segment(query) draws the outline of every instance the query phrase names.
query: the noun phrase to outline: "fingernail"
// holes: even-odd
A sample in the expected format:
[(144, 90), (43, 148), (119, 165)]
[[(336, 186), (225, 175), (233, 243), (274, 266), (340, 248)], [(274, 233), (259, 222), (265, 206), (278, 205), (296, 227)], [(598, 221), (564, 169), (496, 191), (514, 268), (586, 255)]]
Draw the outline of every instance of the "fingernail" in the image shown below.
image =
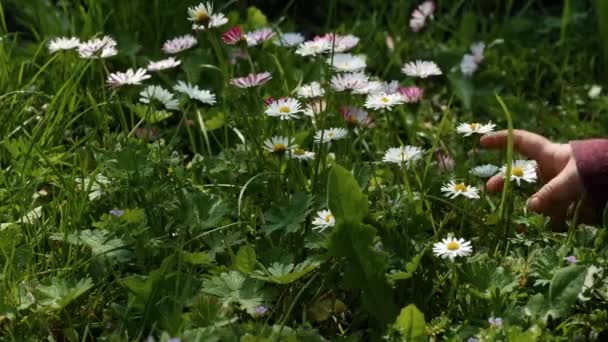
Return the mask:
[(531, 197), (527, 202), (527, 207), (535, 212), (539, 205), (539, 199), (535, 197)]

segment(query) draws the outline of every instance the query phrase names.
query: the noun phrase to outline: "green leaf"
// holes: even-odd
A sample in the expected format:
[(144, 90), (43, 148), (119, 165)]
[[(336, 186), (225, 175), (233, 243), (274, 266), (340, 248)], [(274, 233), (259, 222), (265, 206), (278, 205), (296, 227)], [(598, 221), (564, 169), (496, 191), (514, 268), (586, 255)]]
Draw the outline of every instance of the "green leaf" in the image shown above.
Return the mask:
[(344, 168), (336, 164), (334, 164), (329, 175), (329, 206), (332, 213), (337, 221), (360, 223), (368, 213), (368, 203), (367, 196), (362, 193), (358, 183), (352, 174)]
[(206, 266), (212, 265), (214, 263), (214, 259), (211, 257), (205, 252), (194, 252), (194, 253), (182, 251), (182, 253), (181, 251), (183, 261), (185, 262), (193, 265)]
[(550, 314), (555, 318), (560, 317), (568, 312), (577, 301), (578, 295), (581, 291), (584, 283), (587, 271), (587, 267), (583, 266), (571, 266), (569, 267), (563, 268), (556, 272), (551, 282), (548, 298), (551, 310)]
[(285, 234), (294, 233), (300, 230), (302, 223), (304, 223), (311, 210), (313, 197), (307, 193), (299, 192), (292, 197), (289, 207), (283, 208), (270, 208), (264, 215), (265, 221), (268, 222), (261, 227), (261, 231), (268, 235), (269, 235), (278, 230), (283, 230)]
[(274, 283), (281, 284), (289, 284), (307, 275), (319, 267), (322, 261), (318, 259), (314, 260), (312, 259), (308, 259), (297, 265), (291, 264), (293, 263), (286, 264), (278, 262), (272, 263), (265, 272), (259, 271), (255, 272), (252, 276), (255, 278)]
[(202, 292), (208, 294), (213, 295), (218, 297), (225, 307), (229, 306), (233, 304), (238, 304), (241, 309), (246, 311), (251, 315), (255, 315), (255, 308), (264, 303), (264, 296), (262, 290), (262, 282), (247, 279), (240, 273), (236, 271), (231, 271), (228, 273), (223, 273), (212, 278), (203, 284)]
[(425, 323), (424, 316), (413, 303), (402, 309), (393, 326), (394, 329), (400, 333), (400, 340), (410, 342), (426, 341), (425, 330)]
[(249, 245), (245, 245), (240, 248), (237, 253), (236, 258), (236, 269), (240, 271), (245, 274), (250, 274), (255, 269), (256, 261), (257, 262), (255, 249)]
[(82, 279), (78, 281), (67, 280), (65, 279), (52, 278), (46, 285), (44, 284), (38, 285), (35, 289), (35, 295), (38, 305), (44, 310), (57, 310), (62, 309), (89, 290), (93, 285), (91, 278)]
[(53, 234), (50, 238), (54, 240), (63, 241), (76, 245), (84, 245), (91, 248), (92, 256), (98, 258), (103, 258), (111, 263), (123, 263), (129, 261), (132, 255), (131, 251), (127, 250), (127, 243), (123, 240), (118, 238), (114, 238), (107, 232), (99, 230), (83, 230), (83, 231), (72, 233), (66, 235), (62, 234)]
[(166, 120), (172, 116), (172, 113), (164, 110), (154, 110), (150, 107), (146, 105), (141, 105), (132, 105), (131, 108), (136, 115), (141, 119), (150, 124), (157, 123)]
[(465, 110), (471, 110), (473, 93), (474, 93), (474, 88), (472, 83), (470, 79), (463, 76), (455, 73), (451, 73), (447, 76), (450, 83), (455, 94), (461, 101)]
[(216, 114), (207, 119), (204, 120), (205, 128), (207, 131), (211, 131), (216, 130), (224, 126), (225, 122), (224, 115), (222, 112), (220, 112)]
[(246, 22), (248, 27), (253, 28), (259, 28), (268, 26), (268, 22), (267, 18), (261, 10), (254, 6), (250, 6), (247, 10), (247, 20)]
[(391, 281), (402, 280), (410, 279), (418, 268), (422, 257), (426, 251), (424, 248), (423, 251), (416, 255), (411, 261), (407, 263), (405, 267), (405, 271), (401, 271), (389, 274), (388, 277)]

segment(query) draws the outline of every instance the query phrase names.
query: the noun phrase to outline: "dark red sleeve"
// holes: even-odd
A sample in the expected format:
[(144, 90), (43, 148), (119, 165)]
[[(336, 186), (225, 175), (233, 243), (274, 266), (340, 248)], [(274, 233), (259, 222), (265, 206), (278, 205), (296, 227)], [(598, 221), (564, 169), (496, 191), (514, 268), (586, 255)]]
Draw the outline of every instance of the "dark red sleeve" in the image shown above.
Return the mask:
[(570, 142), (578, 170), (583, 184), (587, 192), (587, 196), (598, 206), (603, 208), (608, 200), (608, 139), (592, 139), (590, 140), (574, 141)]

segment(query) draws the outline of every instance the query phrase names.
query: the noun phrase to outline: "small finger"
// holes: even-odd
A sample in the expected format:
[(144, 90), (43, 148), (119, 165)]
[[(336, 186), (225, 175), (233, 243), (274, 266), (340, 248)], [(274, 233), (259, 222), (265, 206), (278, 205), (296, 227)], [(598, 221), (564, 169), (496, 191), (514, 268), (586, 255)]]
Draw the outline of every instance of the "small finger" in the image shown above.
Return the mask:
[[(545, 147), (551, 144), (551, 142), (543, 136), (523, 130), (513, 130), (513, 142), (515, 150), (521, 153), (531, 159), (538, 159), (544, 153)], [(492, 149), (499, 149), (506, 148), (508, 141), (508, 130), (503, 130), (492, 134), (485, 135), (480, 138), (480, 145), (485, 148)]]
[(486, 183), (486, 188), (488, 192), (497, 192), (502, 190), (504, 182), (504, 177), (501, 175), (495, 175), (489, 179)]

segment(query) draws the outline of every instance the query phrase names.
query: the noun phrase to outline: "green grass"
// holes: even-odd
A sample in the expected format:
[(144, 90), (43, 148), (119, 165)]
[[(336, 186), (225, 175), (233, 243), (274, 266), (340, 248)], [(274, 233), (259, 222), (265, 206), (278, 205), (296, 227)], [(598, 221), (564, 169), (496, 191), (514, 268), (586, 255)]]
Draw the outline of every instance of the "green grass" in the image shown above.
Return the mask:
[[(480, 150), (476, 136), (464, 138), (454, 130), (460, 122), (493, 122), (501, 129), (528, 129), (561, 142), (608, 134), (608, 97), (588, 98), (590, 85), (606, 85), (605, 5), (568, 0), (564, 9), (538, 1), (443, 1), (424, 29), (414, 34), (407, 26), (416, 3), (408, 1), (330, 1), (317, 3), (267, 1), (251, 7), (235, 1), (214, 4), (231, 22), (220, 29), (196, 33), (197, 47), (179, 54), (180, 67), (152, 75), (143, 86), (108, 87), (108, 73), (146, 66), (148, 61), (165, 58), (161, 48), (165, 40), (191, 32), (186, 10), (194, 1), (34, 1), (5, 0), (0, 5), (0, 247), (0, 340), (112, 341), (179, 338), (183, 341), (249, 341), (396, 340), (466, 340), (471, 337), (493, 341), (603, 340), (608, 314), (606, 226), (570, 223), (565, 233), (550, 231), (545, 218), (525, 210), (525, 201), (541, 184), (509, 185), (501, 195), (480, 191), (480, 200), (447, 199), (439, 189), (452, 178), (480, 188), (484, 181), (469, 174), (471, 167), (488, 163), (503, 165), (521, 157), (509, 150), (506, 154)], [(418, 85), (425, 90), (421, 102), (400, 105), (389, 111), (368, 110), (376, 126), (352, 128), (339, 114), (343, 105), (363, 107), (366, 96), (333, 91), (329, 83), (335, 73), (322, 58), (303, 57), (270, 42), (247, 48), (248, 58), (229, 61), (234, 48), (222, 43), (221, 34), (235, 24), (247, 31), (270, 26), (277, 32), (303, 31), (307, 39), (332, 31), (361, 38), (353, 53), (367, 56), (366, 74), (404, 86)], [(315, 116), (283, 121), (264, 114), (264, 99), (294, 96), (297, 86), (318, 80), (325, 91), (326, 110)], [(160, 112), (159, 104), (139, 104), (139, 91), (154, 83), (170, 90), (179, 79), (216, 93), (217, 105), (206, 105), (180, 96), (179, 109)], [(119, 54), (109, 59), (85, 60), (73, 51), (49, 54), (47, 41), (62, 34), (86, 40), (105, 33), (117, 39)], [(299, 147), (317, 153), (314, 160), (302, 162), (264, 151), (264, 140), (276, 135), (293, 138)], [(451, 234), (472, 242), (473, 254), (453, 262), (433, 256), (432, 245)], [(422, 147), (423, 157), (408, 169), (381, 162), (386, 149), (403, 145)], [(400, 71), (404, 63), (416, 59), (435, 60), (444, 74), (423, 79), (408, 78)], [(473, 77), (463, 76), (458, 66), (471, 43), (486, 42), (485, 57)], [(254, 72), (269, 71), (273, 78), (260, 88), (240, 89), (229, 84), (229, 79)], [(332, 127), (348, 128), (348, 138), (327, 144), (314, 143), (315, 131)], [(332, 209), (336, 225), (319, 233), (312, 223), (321, 209)], [(443, 170), (436, 158), (438, 151), (454, 160), (453, 170)], [(487, 323), (493, 317), (503, 318), (500, 328)], [(578, 265), (570, 265), (563, 258), (575, 254)], [(392, 38), (394, 49), (387, 48), (386, 37)]]

